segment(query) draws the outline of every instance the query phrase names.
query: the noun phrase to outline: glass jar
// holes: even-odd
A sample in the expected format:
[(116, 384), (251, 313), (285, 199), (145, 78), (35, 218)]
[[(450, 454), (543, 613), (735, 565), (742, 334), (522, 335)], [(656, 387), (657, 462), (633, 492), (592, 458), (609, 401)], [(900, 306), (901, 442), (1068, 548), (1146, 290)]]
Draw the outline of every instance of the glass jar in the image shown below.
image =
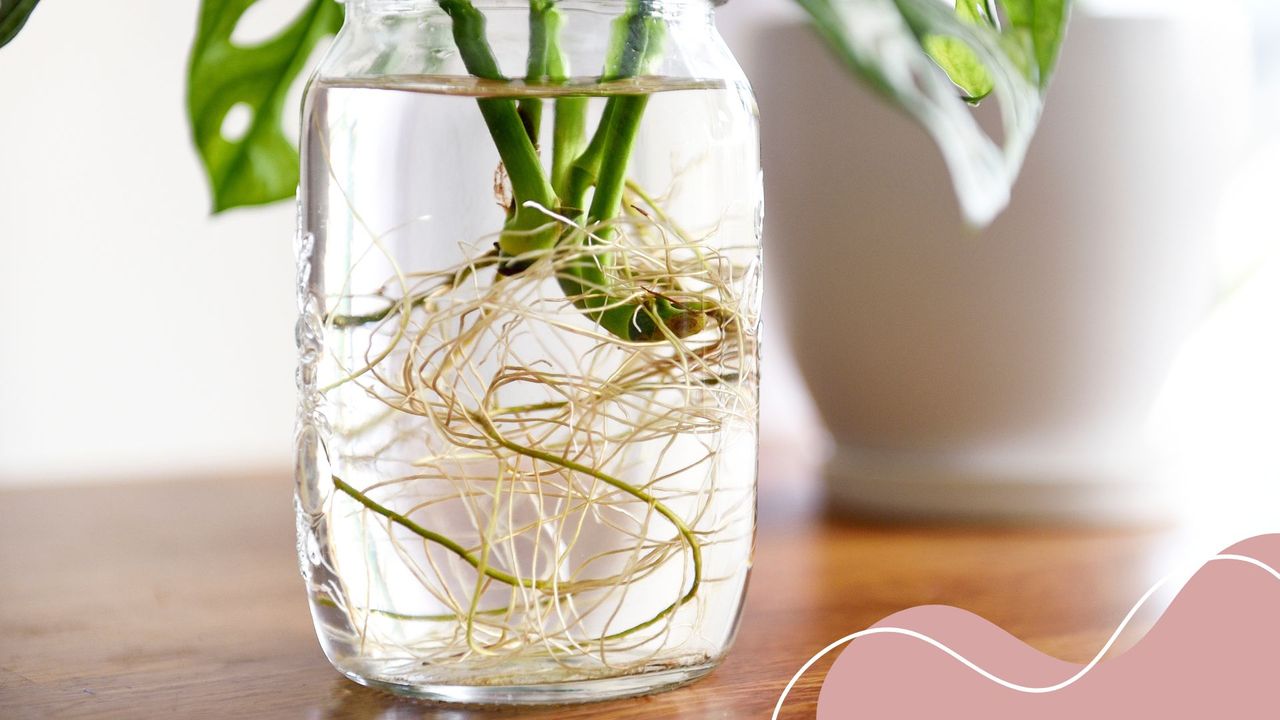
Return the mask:
[(715, 29), (709, 0), (347, 0), (345, 25), (316, 72), (304, 99), (298, 276), (300, 389), (296, 501), (300, 560), (320, 641), (333, 666), (357, 682), (421, 698), (476, 703), (558, 703), (635, 695), (678, 685), (706, 674), (722, 659), (734, 635), (751, 560), (755, 514), (762, 197), (756, 109), (746, 80)]

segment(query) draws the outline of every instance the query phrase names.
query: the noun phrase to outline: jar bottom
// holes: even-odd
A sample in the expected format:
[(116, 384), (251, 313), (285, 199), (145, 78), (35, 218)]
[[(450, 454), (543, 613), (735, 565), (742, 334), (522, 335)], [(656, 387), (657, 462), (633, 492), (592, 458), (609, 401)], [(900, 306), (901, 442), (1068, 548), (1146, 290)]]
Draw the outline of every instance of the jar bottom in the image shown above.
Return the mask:
[(362, 685), (405, 697), (442, 703), (472, 705), (554, 705), (599, 702), (664, 692), (695, 681), (707, 675), (719, 665), (719, 659), (700, 664), (642, 672), (628, 675), (551, 683), (499, 685), (457, 685), (408, 682), (402, 679), (378, 678), (343, 670), (345, 676)]

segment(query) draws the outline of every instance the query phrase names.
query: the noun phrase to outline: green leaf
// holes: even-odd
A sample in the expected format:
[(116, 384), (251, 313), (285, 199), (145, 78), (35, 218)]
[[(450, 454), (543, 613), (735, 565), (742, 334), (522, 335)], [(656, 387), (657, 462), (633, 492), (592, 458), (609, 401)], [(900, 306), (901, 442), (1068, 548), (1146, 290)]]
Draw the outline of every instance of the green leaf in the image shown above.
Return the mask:
[[(922, 47), (958, 87), (964, 91), (966, 101), (975, 103), (986, 97), (994, 88), (994, 82), (986, 68), (972, 48), (961, 39), (943, 35), (927, 35), (922, 38)], [(987, 8), (980, 6), (978, 0), (957, 0), (955, 9), (957, 17), (972, 24), (984, 23), (993, 29), (998, 29), (998, 23), (995, 17), (989, 17)]]
[(1024, 44), (1029, 44), (1036, 64), (1038, 85), (1043, 89), (1047, 87), (1057, 60), (1065, 32), (1069, 10), (1069, 0), (1002, 0), (1011, 27)]
[(994, 88), (994, 82), (985, 66), (970, 47), (961, 40), (953, 37), (938, 35), (930, 35), (922, 39), (922, 47), (930, 56), (947, 74), (951, 81), (964, 91), (964, 100), (974, 103), (983, 99), (991, 93)]
[(18, 33), (22, 29), (30, 15), (40, 0), (0, 0), (0, 47), (4, 46), (14, 39)]
[[(257, 0), (202, 0), (198, 28), (189, 64), (187, 106), (193, 137), (211, 183), (214, 213), (237, 207), (267, 203), (293, 196), (298, 182), (299, 158), (293, 141), (286, 136), (282, 121), (286, 96), (318, 43), (341, 28), (342, 8), (331, 0), (311, 0), (304, 9), (280, 34), (250, 48), (233, 44), (231, 37), (240, 19)], [(251, 114), (247, 129), (240, 138), (225, 138), (222, 129), (227, 114), (236, 106), (244, 106)]]
[[(963, 214), (971, 224), (988, 224), (1005, 205), (1040, 116), (1046, 87), (1066, 28), (1069, 0), (957, 0), (953, 8), (937, 0), (797, 0), (809, 13), (818, 32), (841, 60), (887, 99), (916, 119), (933, 136), (948, 164)], [(993, 94), (999, 103), (1005, 135), (994, 139), (981, 128), (968, 102)], [(999, 9), (1002, 5), (1009, 27), (1000, 28)]]

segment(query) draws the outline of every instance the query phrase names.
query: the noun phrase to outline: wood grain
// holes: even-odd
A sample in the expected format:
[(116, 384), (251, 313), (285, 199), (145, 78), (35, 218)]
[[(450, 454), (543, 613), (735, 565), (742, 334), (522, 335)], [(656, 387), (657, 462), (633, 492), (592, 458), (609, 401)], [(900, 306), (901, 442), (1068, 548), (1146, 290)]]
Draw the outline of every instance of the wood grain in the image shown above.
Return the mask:
[[(768, 717), (784, 685), (804, 661), (828, 642), (914, 604), (947, 603), (976, 612), (1046, 652), (1075, 662), (1090, 658), (1152, 578), (1151, 560), (1165, 534), (1149, 531), (903, 526), (842, 522), (809, 511), (785, 478), (771, 477), (764, 485), (756, 560), (740, 636), (724, 666), (702, 682), (660, 696), (604, 704), (521, 711), (450, 708), (399, 699), (349, 683), (330, 669), (315, 640), (295, 564), (290, 481), (285, 476), (0, 492), (0, 717), (11, 718), (409, 718), (703, 719)], [(783, 717), (812, 717), (824, 662), (802, 679)]]

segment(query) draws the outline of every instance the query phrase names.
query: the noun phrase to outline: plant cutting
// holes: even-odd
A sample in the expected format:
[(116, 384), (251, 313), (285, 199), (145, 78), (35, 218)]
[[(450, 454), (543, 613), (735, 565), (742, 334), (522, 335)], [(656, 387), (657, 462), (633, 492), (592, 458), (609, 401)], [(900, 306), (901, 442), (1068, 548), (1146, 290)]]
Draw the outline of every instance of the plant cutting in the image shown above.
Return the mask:
[(304, 111), (300, 242), (301, 376), (300, 534), (317, 552), (305, 557), (321, 638), (335, 665), (363, 682), (432, 698), (492, 702), (548, 702), (629, 694), (690, 679), (711, 670), (732, 638), (746, 577), (754, 524), (760, 189), (755, 118), (745, 83), (714, 41), (706, 2), (483, 3), (370, 1), (350, 5), (348, 26), (320, 66)]
[[(279, 35), (248, 48), (233, 39), (252, 0), (204, 0), (191, 60), (188, 99), (193, 136), (209, 176), (216, 212), (298, 196), (298, 552), (320, 641), (335, 667), (358, 682), (426, 698), (467, 702), (534, 703), (600, 699), (648, 692), (695, 679), (717, 666), (736, 632), (754, 536), (762, 199), (755, 108), (748, 84), (714, 29), (710, 0), (347, 0), (312, 0)], [(954, 8), (928, 0), (801, 0), (840, 57), (928, 126), (948, 151), (966, 207), (976, 221), (994, 212), (1021, 158), (1066, 20), (1063, 2), (962, 2)], [(283, 128), (288, 91), (324, 38), (336, 34), (305, 91), (299, 155)], [(1010, 135), (1001, 146), (977, 135), (963, 108), (994, 93), (1001, 101)], [(2, 6), (0, 41), (11, 39), (35, 2)], [(248, 117), (238, 132), (228, 118)]]

